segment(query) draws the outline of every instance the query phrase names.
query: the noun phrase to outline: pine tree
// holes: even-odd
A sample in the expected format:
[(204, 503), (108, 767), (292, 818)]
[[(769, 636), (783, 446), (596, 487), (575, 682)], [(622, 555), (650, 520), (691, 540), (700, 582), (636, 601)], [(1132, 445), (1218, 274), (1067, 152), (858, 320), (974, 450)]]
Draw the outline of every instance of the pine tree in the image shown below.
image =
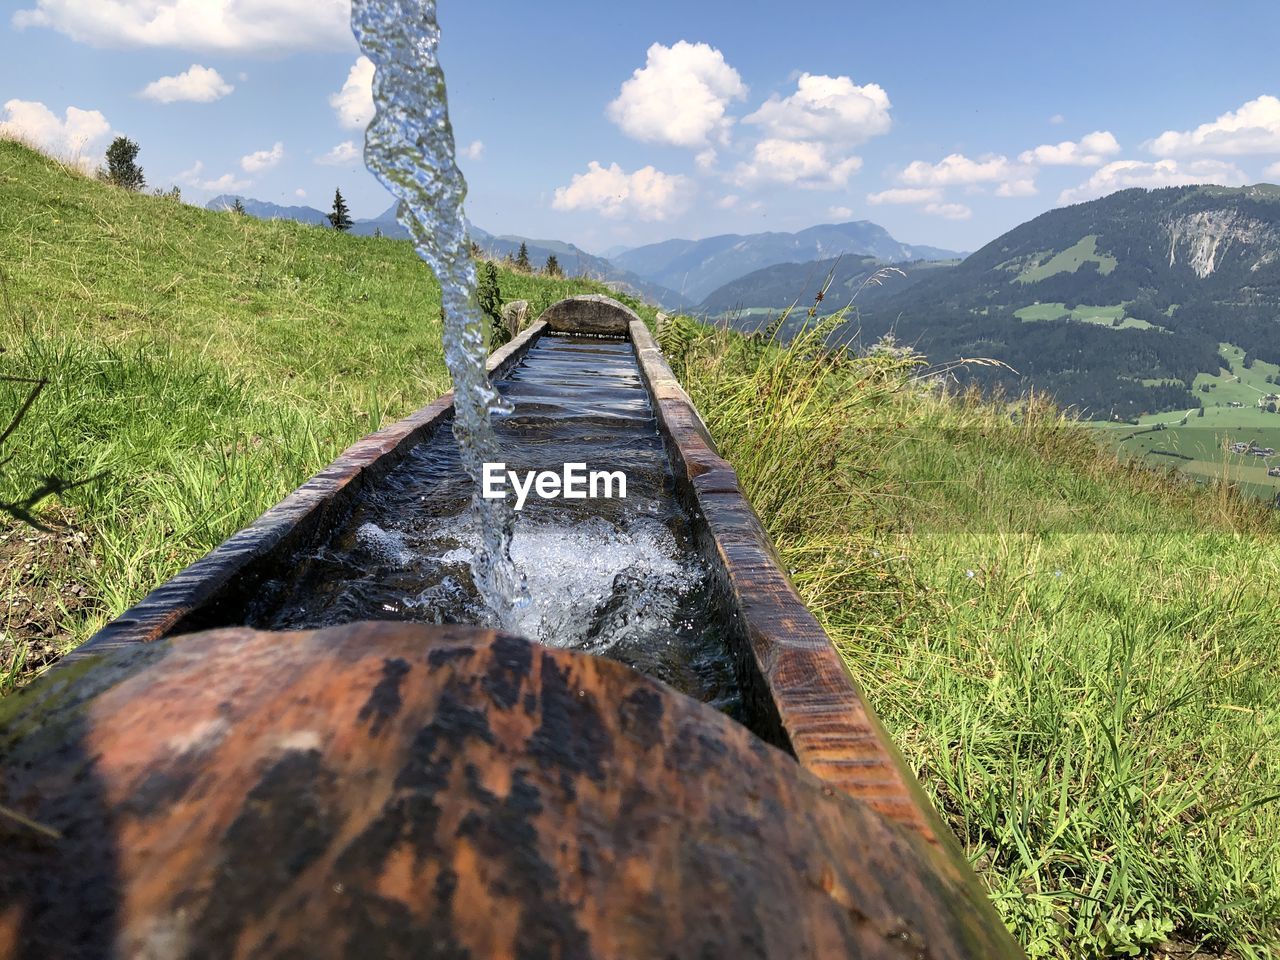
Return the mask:
[(353, 224), (345, 201), (339, 189), (335, 193), (332, 212), (328, 214), (329, 221), (334, 229), (340, 231), (349, 230)]
[(231, 210), (234, 214), (243, 215), (247, 212), (242, 200), (240, 197), (236, 197), (232, 205)]
[(515, 264), (518, 269), (528, 272), (531, 268), (527, 246), (523, 241), (519, 249), (516, 259)]
[(556, 256), (554, 254), (550, 254), (547, 259), (544, 269), (544, 273), (550, 277), (560, 277), (563, 275)]
[(110, 183), (136, 192), (146, 185), (142, 168), (135, 163), (140, 148), (137, 143), (121, 135), (114, 139), (106, 152), (107, 167), (105, 173), (100, 175)]

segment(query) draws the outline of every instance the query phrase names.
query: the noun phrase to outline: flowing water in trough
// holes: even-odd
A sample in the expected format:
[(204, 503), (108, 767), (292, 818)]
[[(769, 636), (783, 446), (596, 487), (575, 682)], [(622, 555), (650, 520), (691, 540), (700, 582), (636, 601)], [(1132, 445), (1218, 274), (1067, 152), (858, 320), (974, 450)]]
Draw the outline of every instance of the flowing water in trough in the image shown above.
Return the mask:
[[(630, 343), (543, 337), (505, 383), (492, 385), (486, 375), (485, 322), (475, 303), (475, 276), (462, 205), (467, 187), (456, 164), (443, 73), (438, 58), (439, 32), (435, 0), (353, 0), (352, 24), (358, 43), (374, 65), (375, 116), (366, 133), (365, 164), (400, 201), (396, 215), (441, 283), (445, 357), (455, 388), (453, 444), (443, 428), (358, 502), (348, 523), (266, 589), (252, 618), (259, 627), (308, 627), (372, 618), (489, 624), (550, 644), (583, 649), (622, 660), (694, 696), (734, 712), (739, 701), (710, 575), (695, 551)], [(510, 502), (477, 496), (485, 462), (505, 462), (509, 469), (562, 471), (568, 461), (627, 475), (626, 499), (543, 500), (531, 495), (517, 521)]]
[[(689, 522), (679, 502), (661, 436), (629, 341), (544, 336), (498, 388), (513, 408), (494, 425), (504, 460), (510, 470), (561, 470), (565, 462), (585, 462), (590, 469), (622, 470), (627, 478), (626, 499), (543, 500), (531, 493), (516, 523), (511, 552), (518, 571), (528, 578), (532, 601), (515, 612), (514, 631), (549, 645), (582, 649), (626, 662), (690, 695), (735, 713), (738, 695), (722, 627), (726, 622), (709, 570), (692, 543)], [(266, 585), (250, 623), (255, 626), (289, 630), (372, 618), (484, 624), (488, 618), (471, 570), (471, 559), (482, 539), (471, 504), (473, 487), (446, 424), (359, 498), (350, 517), (316, 549), (294, 559), (286, 575)]]

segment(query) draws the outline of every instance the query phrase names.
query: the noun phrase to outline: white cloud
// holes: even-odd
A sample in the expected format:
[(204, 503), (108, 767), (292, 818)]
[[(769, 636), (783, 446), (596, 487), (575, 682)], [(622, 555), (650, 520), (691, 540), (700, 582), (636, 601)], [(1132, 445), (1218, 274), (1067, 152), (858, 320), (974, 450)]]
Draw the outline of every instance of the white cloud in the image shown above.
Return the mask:
[(246, 189), (253, 181), (237, 179), (233, 173), (227, 173), (215, 179), (203, 179), (203, 163), (199, 161), (190, 169), (179, 173), (176, 179), (181, 183), (199, 190), (217, 193), (235, 192)]
[(805, 75), (799, 76), (796, 92), (785, 98), (773, 95), (753, 113), (743, 119), (744, 124), (759, 125), (765, 138), (790, 141), (817, 141), (834, 144), (855, 145), (887, 132), (891, 125), (889, 97), (877, 83), (857, 87), (848, 76)]
[(1086, 181), (1078, 187), (1062, 191), (1058, 199), (1059, 205), (1097, 198), (1124, 189), (1136, 187), (1152, 188), (1207, 183), (1226, 185), (1241, 185), (1247, 181), (1243, 172), (1231, 164), (1216, 160), (1203, 160), (1182, 164), (1172, 158), (1153, 162), (1126, 160), (1112, 162), (1100, 168)]
[(726, 143), (733, 120), (725, 115), (732, 100), (746, 98), (747, 88), (737, 71), (726, 63), (722, 53), (705, 43), (692, 44), (682, 40), (670, 47), (655, 43), (649, 47), (645, 66), (634, 71), (632, 77), (622, 84), (618, 97), (609, 104), (606, 111), (607, 117), (634, 139), (691, 148), (704, 147), (712, 143)]
[(967, 205), (956, 203), (929, 203), (923, 209), (925, 213), (942, 217), (946, 219), (959, 220), (969, 219), (972, 215), (972, 211)]
[(713, 148), (708, 148), (698, 152), (695, 156), (695, 164), (700, 171), (707, 172), (711, 171), (714, 167), (718, 156), (717, 151)]
[(1053, 125), (1062, 125), (1065, 121), (1065, 116), (1060, 113), (1056, 113), (1049, 118), (1049, 123)]
[(942, 192), (939, 188), (894, 188), (874, 193), (868, 194), (866, 200), (872, 205), (895, 204), (911, 204), (931, 202), (940, 200)]
[(159, 47), (232, 53), (276, 53), (302, 49), (350, 49), (353, 41), (350, 29), (350, 0), (110, 0), (35, 0), (34, 6), (17, 11), (11, 19), (15, 28), (46, 27), (64, 34), (76, 41), (102, 47)]
[(1078, 142), (1066, 140), (1056, 144), (1044, 144), (1022, 153), (1018, 160), (1024, 164), (1097, 166), (1107, 162), (1107, 158), (1119, 153), (1121, 148), (1115, 137), (1108, 131), (1095, 131), (1084, 136)]
[(1008, 158), (1002, 155), (989, 155), (973, 160), (959, 153), (949, 155), (935, 165), (922, 161), (913, 161), (901, 173), (898, 178), (900, 182), (913, 186), (930, 187), (1003, 181), (1011, 178), (1015, 171)]
[(461, 151), (466, 158), (477, 161), (483, 158), (485, 150), (485, 146), (483, 142), (479, 140), (474, 140)]
[(349, 140), (340, 143), (315, 161), (319, 164), (339, 166), (359, 162), (362, 158), (362, 152), (353, 141)]
[(1036, 195), (1038, 191), (1033, 178), (1029, 177), (1012, 179), (1000, 184), (995, 191), (995, 196), (1008, 198), (1019, 197), (1026, 197)]
[(344, 128), (363, 130), (373, 118), (374, 108), (372, 85), (375, 70), (374, 65), (367, 57), (361, 56), (355, 61), (341, 90), (329, 96), (329, 104), (334, 109), (340, 123)]
[(732, 209), (736, 207), (740, 201), (740, 197), (735, 194), (729, 194), (716, 201), (716, 206), (721, 209)]
[(257, 173), (271, 168), (277, 165), (284, 157), (284, 148), (282, 142), (278, 142), (268, 150), (261, 150), (242, 157), (240, 162), (242, 169), (249, 173)]
[(215, 101), (231, 93), (235, 88), (226, 82), (217, 70), (196, 64), (183, 73), (173, 76), (164, 76), (150, 83), (138, 93), (142, 98), (165, 104), (177, 102), (191, 102), (206, 103)]
[(756, 144), (751, 159), (737, 166), (730, 180), (738, 186), (749, 187), (767, 183), (774, 183), (808, 189), (835, 189), (844, 187), (850, 177), (861, 168), (862, 160), (856, 156), (843, 156), (834, 148), (820, 142), (767, 139)]
[(95, 164), (88, 155), (97, 151), (92, 149), (112, 131), (110, 125), (101, 111), (68, 107), (62, 120), (43, 103), (11, 99), (4, 104), (5, 117), (0, 123), (0, 136), (21, 139), (61, 158), (78, 162), (82, 168), (89, 169)]
[(1272, 180), (1280, 180), (1280, 161), (1272, 164), (1265, 169), (1263, 175)]
[(301, 188), (297, 188), (294, 193), (297, 198), (301, 199), (305, 199), (307, 195), (306, 189)]
[(846, 206), (830, 206), (827, 211), (829, 216), (838, 220), (847, 220), (853, 216), (853, 210)]
[(1280, 99), (1274, 96), (1264, 95), (1242, 105), (1238, 110), (1226, 112), (1210, 123), (1203, 124), (1191, 131), (1166, 131), (1145, 145), (1157, 156), (1169, 157), (1191, 154), (1231, 156), (1264, 153), (1280, 153)]
[(615, 162), (606, 168), (591, 160), (586, 173), (573, 175), (570, 185), (556, 189), (551, 207), (562, 211), (595, 210), (607, 217), (629, 216), (648, 221), (660, 221), (685, 210), (692, 186), (684, 176), (662, 173), (650, 165), (630, 173), (625, 172)]

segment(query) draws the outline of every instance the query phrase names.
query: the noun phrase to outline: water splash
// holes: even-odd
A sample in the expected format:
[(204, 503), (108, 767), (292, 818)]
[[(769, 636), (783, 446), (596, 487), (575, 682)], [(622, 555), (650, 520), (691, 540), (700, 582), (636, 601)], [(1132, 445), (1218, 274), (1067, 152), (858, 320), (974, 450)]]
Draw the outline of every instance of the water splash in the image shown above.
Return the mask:
[(464, 466), (476, 490), (472, 506), (483, 534), (472, 564), (476, 585), (500, 625), (512, 630), (518, 626), (517, 612), (529, 603), (528, 587), (510, 557), (514, 515), (507, 501), (479, 498), (481, 464), (500, 459), (489, 414), (504, 411), (503, 402), (487, 376), (484, 323), (475, 301), (475, 268), (471, 259), (463, 209), (466, 185), (456, 163), (454, 137), (448, 114), (445, 78), (438, 59), (439, 30), (435, 0), (352, 0), (352, 29), (362, 50), (375, 65), (373, 91), (376, 113), (365, 134), (365, 164), (398, 200), (397, 220), (409, 231), (417, 252), (441, 281), (444, 355), (454, 386), (454, 430)]

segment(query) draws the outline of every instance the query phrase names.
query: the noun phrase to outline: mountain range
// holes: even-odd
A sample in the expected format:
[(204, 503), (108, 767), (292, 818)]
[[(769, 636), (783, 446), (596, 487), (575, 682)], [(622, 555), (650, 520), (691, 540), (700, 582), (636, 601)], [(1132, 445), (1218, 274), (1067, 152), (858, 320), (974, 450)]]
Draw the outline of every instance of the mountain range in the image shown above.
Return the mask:
[[(471, 224), (471, 238), (493, 257), (515, 256), (522, 243), (535, 267), (554, 254), (565, 274), (590, 276), (670, 310), (688, 309), (720, 286), (758, 268), (807, 259), (845, 255), (876, 258), (888, 262), (955, 258), (961, 254), (933, 247), (900, 243), (881, 227), (867, 220), (847, 223), (820, 225), (795, 233), (770, 232), (747, 235), (724, 235), (698, 240), (671, 240), (630, 249), (620, 248), (612, 259), (591, 254), (571, 243), (512, 235), (495, 235)], [(223, 194), (207, 203), (208, 209), (227, 210), (240, 198), (248, 214), (259, 217), (292, 219), (311, 224), (328, 224), (327, 215), (311, 207), (285, 207), (249, 198)], [(356, 220), (351, 232), (358, 235), (379, 235), (394, 239), (407, 239), (408, 233), (395, 219), (395, 204), (376, 217)]]
[(967, 358), (990, 358), (1004, 366), (970, 366), (969, 377), (1020, 392), (1032, 386), (1093, 414), (1123, 416), (1201, 406), (1200, 394), (1192, 389), (1197, 373), (1216, 374), (1224, 364), (1221, 345), (1228, 342), (1246, 351), (1246, 357), (1280, 363), (1280, 187), (1265, 184), (1247, 187), (1191, 186), (1125, 190), (1097, 200), (1052, 210), (1002, 235), (956, 265), (934, 269), (917, 282), (866, 304), (842, 334), (867, 339), (889, 332), (916, 345), (936, 364)]

